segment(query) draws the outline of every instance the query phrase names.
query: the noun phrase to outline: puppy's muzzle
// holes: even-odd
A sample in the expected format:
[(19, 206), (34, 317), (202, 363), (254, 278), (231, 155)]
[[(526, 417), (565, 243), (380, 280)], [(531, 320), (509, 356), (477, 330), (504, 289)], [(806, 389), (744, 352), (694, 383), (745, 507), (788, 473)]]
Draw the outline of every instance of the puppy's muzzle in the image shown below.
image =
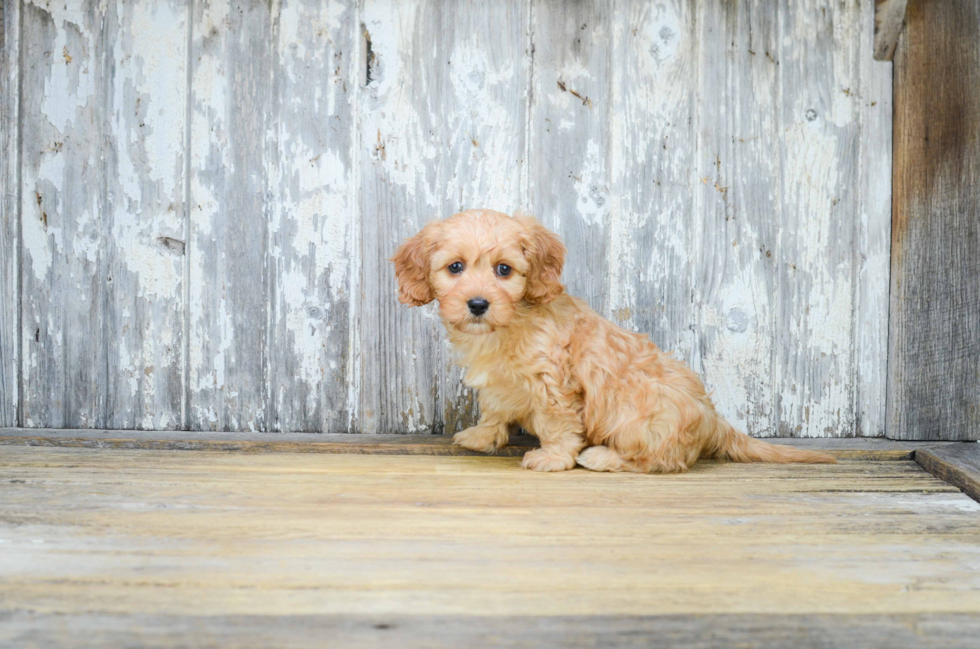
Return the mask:
[(469, 310), (473, 315), (478, 317), (483, 315), (488, 309), (490, 304), (487, 300), (481, 297), (469, 299), (467, 303)]

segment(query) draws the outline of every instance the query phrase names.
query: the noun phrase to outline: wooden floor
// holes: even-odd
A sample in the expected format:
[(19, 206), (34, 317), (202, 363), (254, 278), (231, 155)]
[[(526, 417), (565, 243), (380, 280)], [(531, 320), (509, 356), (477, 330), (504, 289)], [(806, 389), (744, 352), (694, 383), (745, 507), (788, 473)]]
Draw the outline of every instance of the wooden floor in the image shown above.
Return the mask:
[(584, 646), (688, 646), (975, 646), (980, 634), (980, 505), (909, 460), (845, 460), (829, 467), (701, 463), (690, 473), (672, 476), (601, 474), (578, 470), (553, 475), (522, 471), (517, 457), (350, 455), (0, 446), (0, 646), (350, 646), (367, 647)]

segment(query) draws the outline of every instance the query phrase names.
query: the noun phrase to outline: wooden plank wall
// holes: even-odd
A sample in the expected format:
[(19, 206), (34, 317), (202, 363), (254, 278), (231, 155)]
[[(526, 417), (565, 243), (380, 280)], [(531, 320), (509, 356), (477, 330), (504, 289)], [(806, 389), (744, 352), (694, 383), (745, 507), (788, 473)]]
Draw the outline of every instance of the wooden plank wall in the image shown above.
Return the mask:
[(0, 198), (0, 426), (18, 426), (19, 380), (18, 373), (19, 289), (19, 231), (18, 206), (19, 134), (18, 127), (20, 36), (19, 7), (17, 3), (6, 3), (0, 18), (0, 85)]
[(565, 278), (570, 290), (625, 327), (645, 332), (692, 364), (732, 422), (759, 436), (878, 436), (884, 434), (891, 157), (891, 64), (873, 62), (873, 1), (595, 1), (521, 0), (477, 3), (413, 0), (250, 3), (161, 0), (55, 3), (5, 0), (3, 203), (0, 362), (2, 424), (23, 426), (350, 432), (452, 432), (475, 419), (474, 394), (462, 387), (434, 309), (399, 306), (388, 258), (399, 241), (430, 219), (468, 207), (525, 208), (562, 235), (569, 249)]
[(905, 27), (895, 57), (895, 198), (892, 235), (891, 342), (888, 394), (888, 436), (901, 439), (980, 440), (980, 254), (980, 90), (980, 0), (941, 3), (909, 0)]

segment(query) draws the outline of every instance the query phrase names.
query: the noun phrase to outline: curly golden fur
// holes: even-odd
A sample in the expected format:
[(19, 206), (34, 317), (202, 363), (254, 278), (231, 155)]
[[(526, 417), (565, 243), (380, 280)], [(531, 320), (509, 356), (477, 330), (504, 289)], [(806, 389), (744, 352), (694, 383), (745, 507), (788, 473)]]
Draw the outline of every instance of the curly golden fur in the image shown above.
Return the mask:
[(541, 448), (526, 453), (521, 465), (538, 471), (561, 471), (579, 465), (596, 471), (683, 472), (701, 458), (723, 458), (740, 462), (781, 462), (832, 463), (835, 459), (823, 454), (769, 444), (736, 431), (713, 407), (698, 376), (685, 365), (660, 351), (645, 335), (630, 333), (601, 317), (580, 300), (567, 294), (560, 281), (566, 249), (558, 237), (532, 218), (486, 210), (469, 210), (430, 224), (402, 244), (393, 257), (401, 302), (417, 307), (437, 299), (441, 318), (466, 370), (465, 384), (479, 391), (480, 423), (455, 435), (454, 443), (475, 451), (492, 452), (507, 443), (510, 425), (517, 424), (540, 439)]

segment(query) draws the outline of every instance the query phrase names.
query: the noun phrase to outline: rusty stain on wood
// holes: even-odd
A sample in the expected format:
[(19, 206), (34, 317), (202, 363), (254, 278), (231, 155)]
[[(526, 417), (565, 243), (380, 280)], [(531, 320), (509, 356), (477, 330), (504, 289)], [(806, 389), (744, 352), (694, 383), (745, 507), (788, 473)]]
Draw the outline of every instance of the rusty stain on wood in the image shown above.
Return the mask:
[(559, 79), (557, 83), (559, 89), (565, 92), (568, 92), (572, 95), (581, 100), (583, 105), (587, 105), (591, 110), (592, 104), (590, 97), (584, 97), (573, 89), (568, 89), (564, 83)]

